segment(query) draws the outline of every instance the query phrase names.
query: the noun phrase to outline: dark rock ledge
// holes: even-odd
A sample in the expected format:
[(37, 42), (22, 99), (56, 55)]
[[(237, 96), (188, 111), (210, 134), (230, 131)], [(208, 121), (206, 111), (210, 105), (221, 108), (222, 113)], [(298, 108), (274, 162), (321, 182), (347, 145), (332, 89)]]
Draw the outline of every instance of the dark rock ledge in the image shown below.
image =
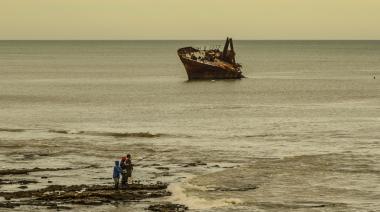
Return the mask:
[[(111, 204), (112, 205), (117, 205), (122, 202), (136, 202), (146, 199), (163, 197), (172, 195), (166, 190), (168, 185), (160, 182), (154, 184), (142, 184), (138, 183), (130, 184), (127, 189), (115, 190), (112, 185), (73, 185), (69, 186), (63, 185), (53, 185), (37, 190), (24, 190), (12, 192), (0, 192), (0, 197), (4, 197), (5, 201), (0, 201), (0, 208), (13, 208), (21, 206), (38, 206), (56, 210), (68, 210), (72, 209), (73, 205), (93, 205), (91, 206)], [(26, 175), (32, 172), (54, 171), (73, 170), (73, 168), (40, 168), (36, 167), (31, 169), (14, 169), (0, 170), (0, 176), (13, 175)], [(162, 203), (160, 204), (152, 205), (146, 209), (161, 212), (177, 212), (187, 210), (187, 206), (168, 203)], [(35, 180), (17, 179), (0, 179), (0, 184), (20, 184), (22, 189), (27, 188), (25, 185), (32, 183), (39, 183)], [(76, 169), (97, 168), (92, 165), (78, 168)], [(48, 177), (40, 177), (44, 178)]]
[[(25, 191), (7, 192), (0, 192), (0, 197), (4, 197), (6, 201), (0, 202), (0, 207), (11, 208), (17, 207), (22, 205), (37, 206), (44, 206), (53, 209), (70, 209), (69, 205), (92, 205), (115, 204), (120, 202), (137, 201), (149, 198), (157, 198), (171, 195), (171, 193), (166, 190), (168, 184), (159, 183), (147, 185), (141, 184), (132, 184), (126, 189), (120, 190), (116, 190), (110, 185), (75, 185), (71, 186), (57, 185), (51, 185), (42, 189)], [(160, 210), (156, 207), (151, 207), (158, 211), (179, 211), (177, 210), (171, 210), (174, 206), (170, 204), (163, 204), (162, 209), (166, 210)]]
[[(36, 168), (28, 169), (10, 169), (0, 170), (0, 176), (7, 175), (26, 175), (32, 172), (38, 172), (53, 171), (57, 171), (74, 170), (74, 169), (74, 168), (67, 167), (59, 168), (44, 168), (34, 167)], [(96, 165), (90, 165), (88, 166), (76, 168), (75, 169), (84, 169), (93, 168), (98, 168), (98, 166)]]
[(41, 168), (35, 167), (37, 168), (29, 169), (12, 169), (0, 170), (0, 176), (5, 175), (23, 175), (31, 173), (29, 172), (34, 172), (51, 171), (57, 171), (68, 170), (72, 170), (72, 168)]
[(22, 185), (33, 184), (35, 184), (39, 182), (35, 180), (21, 179), (0, 179), (0, 185), (18, 184)]
[(160, 204), (150, 205), (147, 209), (152, 211), (159, 212), (183, 212), (189, 209), (185, 206), (184, 205), (168, 203), (162, 203)]

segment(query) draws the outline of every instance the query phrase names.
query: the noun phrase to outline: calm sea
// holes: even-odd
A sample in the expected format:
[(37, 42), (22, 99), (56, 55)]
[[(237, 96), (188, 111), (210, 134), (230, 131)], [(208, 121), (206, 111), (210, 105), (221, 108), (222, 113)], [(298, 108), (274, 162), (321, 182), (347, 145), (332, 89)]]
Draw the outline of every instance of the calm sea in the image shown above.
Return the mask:
[[(376, 211), (380, 209), (380, 41), (235, 41), (238, 62), (242, 64), (246, 79), (188, 82), (185, 70), (176, 53), (177, 48), (188, 46), (207, 47), (223, 45), (223, 41), (0, 41), (0, 165), (2, 169), (40, 167), (81, 167), (94, 164), (99, 168), (74, 170), (61, 173), (55, 172), (30, 174), (28, 178), (38, 179), (40, 183), (28, 187), (32, 189), (48, 185), (41, 177), (47, 175), (54, 184), (104, 184), (111, 183), (113, 161), (128, 153), (132, 154), (135, 164), (134, 179), (146, 183), (160, 181), (170, 182), (171, 197), (152, 201), (168, 201), (185, 204), (195, 211), (324, 211)], [(83, 210), (117, 211), (126, 209), (143, 210), (147, 203), (134, 203), (118, 206), (108, 205), (92, 208), (77, 208)], [(3, 185), (0, 189), (4, 191), (19, 190), (16, 185)]]

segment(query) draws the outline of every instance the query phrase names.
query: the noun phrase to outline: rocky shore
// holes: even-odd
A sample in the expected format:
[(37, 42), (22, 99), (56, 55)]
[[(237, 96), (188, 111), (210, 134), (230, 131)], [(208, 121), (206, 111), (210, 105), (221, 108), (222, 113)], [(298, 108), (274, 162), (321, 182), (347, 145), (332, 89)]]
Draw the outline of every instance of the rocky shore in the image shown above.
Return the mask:
[[(143, 184), (139, 183), (129, 184), (128, 188), (116, 190), (111, 184), (107, 185), (72, 185), (68, 186), (64, 185), (50, 185), (41, 189), (29, 190), (21, 190), (4, 192), (0, 190), (0, 196), (3, 201), (0, 201), (0, 208), (8, 208), (10, 209), (22, 206), (37, 206), (44, 207), (48, 209), (61, 210), (59, 209), (69, 210), (73, 208), (73, 206), (78, 205), (97, 206), (106, 204), (115, 205), (125, 202), (134, 202), (149, 199), (170, 196), (171, 194), (167, 189), (168, 184), (158, 182), (151, 184)], [(154, 204), (146, 208), (147, 210), (156, 211), (183, 211), (188, 210), (186, 206), (169, 203), (161, 203), (159, 204)], [(70, 169), (47, 169), (35, 168), (33, 169), (22, 169), (0, 170), (0, 177), (7, 176), (10, 178), (15, 175), (24, 175), (34, 171), (42, 171), (46, 170), (51, 171), (68, 170)], [(33, 180), (19, 179), (14, 179), (0, 178), (0, 185), (17, 184), (22, 185), (39, 183)]]

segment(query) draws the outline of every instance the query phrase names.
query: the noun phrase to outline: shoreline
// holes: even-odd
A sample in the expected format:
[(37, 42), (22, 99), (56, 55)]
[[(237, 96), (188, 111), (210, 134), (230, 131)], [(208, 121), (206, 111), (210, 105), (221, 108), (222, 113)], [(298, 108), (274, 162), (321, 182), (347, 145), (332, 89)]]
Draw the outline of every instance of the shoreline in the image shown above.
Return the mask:
[[(63, 168), (59, 169), (47, 168), (36, 168), (30, 169), (14, 169), (0, 170), (0, 189), (2, 185), (14, 185), (19, 186), (17, 191), (12, 191), (0, 192), (0, 196), (5, 200), (0, 200), (0, 208), (6, 208), (10, 209), (17, 208), (21, 206), (32, 207), (42, 207), (46, 209), (65, 210), (73, 210), (77, 206), (87, 206), (116, 205), (128, 202), (139, 202), (146, 199), (152, 199), (170, 196), (172, 193), (167, 190), (169, 184), (158, 181), (155, 183), (147, 184), (135, 183), (129, 184), (127, 189), (114, 189), (112, 183), (104, 184), (100, 182), (96, 185), (87, 185), (83, 184), (77, 185), (61, 185), (53, 184), (37, 189), (28, 189), (28, 184), (39, 184), (37, 180), (24, 179), (22, 178), (13, 179), (15, 175), (27, 175), (31, 172), (55, 171), (66, 170), (71, 170), (71, 168)], [(153, 211), (184, 211), (188, 209), (185, 205), (176, 204), (168, 202), (160, 202), (156, 203), (152, 201), (146, 209)]]

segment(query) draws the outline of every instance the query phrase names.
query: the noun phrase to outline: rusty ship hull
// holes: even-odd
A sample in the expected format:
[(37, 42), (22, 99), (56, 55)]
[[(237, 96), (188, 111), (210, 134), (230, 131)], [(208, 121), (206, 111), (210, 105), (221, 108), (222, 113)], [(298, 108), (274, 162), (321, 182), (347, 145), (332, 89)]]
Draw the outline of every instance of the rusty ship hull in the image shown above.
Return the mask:
[[(241, 65), (235, 62), (235, 54), (233, 48), (232, 39), (227, 38), (226, 44), (222, 53), (219, 49), (205, 50), (199, 50), (192, 47), (188, 47), (182, 48), (178, 50), (178, 55), (185, 68), (187, 75), (189, 80), (199, 80), (222, 79), (238, 79), (245, 78), (241, 71)], [(231, 45), (231, 50), (227, 50), (229, 45)]]

